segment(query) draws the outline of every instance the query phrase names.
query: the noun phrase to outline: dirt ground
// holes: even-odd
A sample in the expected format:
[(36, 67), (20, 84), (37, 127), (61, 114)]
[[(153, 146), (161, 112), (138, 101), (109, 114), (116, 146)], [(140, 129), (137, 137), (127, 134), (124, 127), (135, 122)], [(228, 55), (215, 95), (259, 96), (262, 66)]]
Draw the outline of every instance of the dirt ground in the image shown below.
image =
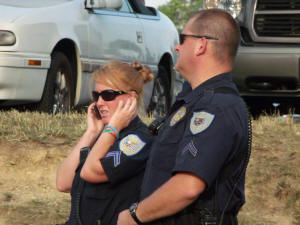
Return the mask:
[[(0, 225), (53, 225), (57, 223), (62, 223), (67, 220), (70, 208), (70, 194), (60, 193), (56, 190), (55, 183), (56, 171), (58, 166), (71, 150), (74, 144), (65, 144), (65, 140), (57, 138), (44, 140), (42, 143), (29, 142), (13, 144), (7, 141), (0, 141)], [(261, 131), (257, 128), (256, 137), (253, 144), (252, 156), (248, 167), (246, 189), (247, 203), (243, 208), (239, 216), (239, 225), (300, 225), (299, 204), (300, 199), (299, 178), (299, 164), (300, 160), (299, 147), (300, 140), (298, 136), (294, 139), (289, 140), (290, 135), (286, 134), (284, 139), (281, 139), (276, 136), (263, 136), (263, 127)], [(266, 138), (271, 141), (265, 143)]]
[(53, 144), (44, 144), (31, 143), (19, 144), (11, 144), (7, 142), (0, 142), (0, 225), (25, 224), (53, 224), (65, 221), (68, 215), (69, 209), (69, 194), (59, 193), (55, 187), (55, 181), (56, 171), (59, 164), (67, 154), (71, 150), (72, 146), (60, 145), (59, 140), (55, 140)]

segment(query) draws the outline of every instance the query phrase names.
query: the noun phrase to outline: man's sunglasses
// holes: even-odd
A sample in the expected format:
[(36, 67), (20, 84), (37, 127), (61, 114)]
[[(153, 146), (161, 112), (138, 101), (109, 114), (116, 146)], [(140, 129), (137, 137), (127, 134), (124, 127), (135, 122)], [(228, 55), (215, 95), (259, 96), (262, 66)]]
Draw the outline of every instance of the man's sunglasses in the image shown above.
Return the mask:
[(125, 92), (121, 91), (107, 90), (105, 90), (100, 92), (94, 91), (92, 91), (92, 96), (94, 101), (97, 102), (99, 98), (100, 95), (104, 101), (111, 101), (113, 100), (119, 95), (125, 94)]
[(218, 40), (218, 38), (210, 37), (212, 36), (199, 35), (185, 34), (181, 33), (179, 36), (179, 41), (181, 46), (184, 42), (186, 37), (202, 38), (214, 40)]

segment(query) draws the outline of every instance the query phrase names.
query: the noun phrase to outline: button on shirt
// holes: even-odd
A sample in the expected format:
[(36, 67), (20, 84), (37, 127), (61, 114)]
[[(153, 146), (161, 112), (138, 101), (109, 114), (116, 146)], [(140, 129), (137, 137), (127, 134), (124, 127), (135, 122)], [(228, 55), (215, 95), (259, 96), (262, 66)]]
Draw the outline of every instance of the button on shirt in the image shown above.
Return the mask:
[(84, 182), (83, 190), (80, 195), (80, 216), (78, 213), (78, 201), (79, 183), (83, 181), (80, 177), (80, 172), (82, 165), (77, 168), (71, 191), (72, 200), (70, 218), (66, 225), (77, 225), (77, 217), (79, 216), (83, 224), (88, 225), (100, 224), (103, 225), (112, 225), (117, 223), (118, 212), (128, 208), (133, 202), (137, 201), (139, 196), (141, 183), (143, 178), (144, 170), (149, 153), (149, 148), (152, 141), (152, 136), (149, 132), (147, 127), (137, 116), (129, 125), (129, 126), (121, 131), (119, 140), (117, 140), (109, 150), (105, 157), (100, 160), (103, 168), (110, 182), (100, 183), (94, 183)]
[[(219, 207), (219, 211), (223, 209), (234, 185), (234, 177), (240, 172), (241, 168), (237, 169), (227, 181), (219, 185), (218, 193), (211, 192), (216, 180), (224, 165), (229, 164), (234, 155), (241, 151), (247, 150), (248, 132), (248, 118), (246, 105), (242, 99), (237, 95), (214, 92), (214, 89), (220, 87), (227, 87), (232, 89), (239, 93), (232, 81), (232, 77), (230, 73), (226, 73), (214, 77), (201, 84), (197, 88), (178, 98), (176, 103), (181, 102), (169, 115), (159, 133), (157, 138), (153, 144), (147, 166), (142, 186), (141, 199), (146, 198), (174, 175), (179, 172), (187, 172), (196, 175), (206, 182), (206, 190), (200, 196), (204, 201), (207, 208)], [(227, 211), (235, 210), (241, 206), (244, 202), (244, 175), (238, 186), (236, 195), (229, 206)], [(213, 205), (214, 195), (218, 200), (218, 206)]]

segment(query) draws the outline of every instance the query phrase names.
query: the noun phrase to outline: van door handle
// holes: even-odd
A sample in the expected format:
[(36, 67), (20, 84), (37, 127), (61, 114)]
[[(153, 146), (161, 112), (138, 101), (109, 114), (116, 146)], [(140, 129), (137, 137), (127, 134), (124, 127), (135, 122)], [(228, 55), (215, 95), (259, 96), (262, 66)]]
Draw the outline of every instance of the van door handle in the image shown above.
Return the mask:
[(137, 38), (137, 42), (139, 43), (143, 43), (143, 37), (142, 32), (138, 31), (136, 32)]

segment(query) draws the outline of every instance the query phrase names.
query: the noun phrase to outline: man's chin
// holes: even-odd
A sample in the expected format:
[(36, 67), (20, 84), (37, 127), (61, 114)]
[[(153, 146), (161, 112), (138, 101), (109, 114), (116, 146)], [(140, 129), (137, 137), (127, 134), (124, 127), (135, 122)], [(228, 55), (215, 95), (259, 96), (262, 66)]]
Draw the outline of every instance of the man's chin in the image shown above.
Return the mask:
[(178, 64), (177, 63), (174, 67), (175, 70), (180, 73), (180, 68)]
[(177, 63), (174, 67), (175, 70), (179, 73), (180, 77), (184, 78), (182, 75), (182, 69)]

